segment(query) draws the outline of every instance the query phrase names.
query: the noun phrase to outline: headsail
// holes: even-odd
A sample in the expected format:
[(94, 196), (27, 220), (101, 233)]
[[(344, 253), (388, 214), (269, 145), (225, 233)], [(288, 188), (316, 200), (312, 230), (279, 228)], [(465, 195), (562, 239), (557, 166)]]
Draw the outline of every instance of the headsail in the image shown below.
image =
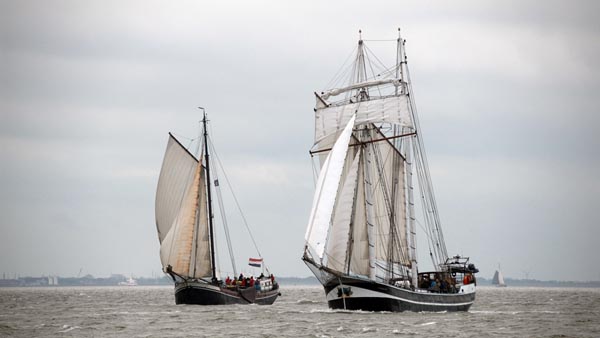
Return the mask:
[(347, 124), (328, 156), (319, 175), (310, 218), (305, 237), (307, 245), (317, 256), (319, 260), (323, 259), (327, 235), (333, 212), (338, 188), (340, 184), (340, 180), (353, 127), (354, 127), (354, 115)]

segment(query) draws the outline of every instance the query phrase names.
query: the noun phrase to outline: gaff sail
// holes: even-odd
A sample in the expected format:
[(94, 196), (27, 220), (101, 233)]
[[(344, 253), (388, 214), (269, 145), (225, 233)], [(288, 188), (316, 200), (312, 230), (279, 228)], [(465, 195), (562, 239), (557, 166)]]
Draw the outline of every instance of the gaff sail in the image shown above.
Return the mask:
[(202, 165), (170, 134), (159, 179), (156, 197), (156, 220), (159, 239), (161, 245), (160, 252), (161, 261), (164, 271), (169, 265), (176, 274), (188, 277), (197, 278), (211, 276), (211, 265), (209, 245), (209, 239), (205, 179)]

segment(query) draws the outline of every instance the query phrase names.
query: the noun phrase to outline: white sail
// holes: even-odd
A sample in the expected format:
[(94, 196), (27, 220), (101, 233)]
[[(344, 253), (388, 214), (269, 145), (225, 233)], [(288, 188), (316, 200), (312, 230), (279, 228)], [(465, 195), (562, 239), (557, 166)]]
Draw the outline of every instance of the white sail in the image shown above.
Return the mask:
[(323, 258), (327, 235), (331, 221), (337, 193), (342, 173), (355, 118), (356, 117), (352, 116), (327, 157), (319, 175), (318, 179), (307, 230), (305, 236), (307, 246), (312, 249), (321, 261)]
[(318, 99), (317, 106), (315, 113), (315, 144), (319, 144), (319, 149), (330, 147), (332, 138), (327, 136), (337, 135), (348, 122), (352, 116), (356, 116), (355, 127), (372, 123), (388, 123), (408, 127), (412, 126), (410, 114), (408, 97), (405, 95), (394, 96), (379, 98), (336, 106), (324, 106)]
[(167, 234), (181, 208), (183, 197), (191, 182), (198, 162), (170, 133), (169, 138), (159, 178), (155, 203), (155, 211), (156, 223), (159, 239), (161, 244)]
[(333, 216), (331, 227), (327, 241), (326, 255), (327, 261), (326, 265), (334, 270), (341, 271), (345, 270), (350, 237), (350, 227), (353, 220), (354, 209), (356, 196), (356, 192), (358, 184), (357, 180), (359, 169), (360, 156), (361, 152), (357, 152), (353, 160), (339, 193)]
[[(370, 153), (373, 157), (369, 163), (371, 164), (373, 207), (374, 236), (375, 258), (381, 264), (388, 261), (408, 265), (406, 230), (405, 198), (403, 189), (404, 185), (404, 159), (388, 140), (375, 143), (371, 143), (367, 146), (373, 149)], [(390, 249), (391, 240), (396, 241), (396, 246), (402, 248), (401, 257), (390, 257), (390, 252), (398, 252)]]
[(208, 215), (207, 189), (206, 185), (205, 172), (202, 167), (201, 172), (201, 176), (198, 188), (198, 207), (196, 215), (196, 229), (194, 239), (195, 242), (193, 247), (192, 254), (193, 259), (190, 266), (190, 272), (188, 276), (198, 278), (211, 276), (212, 271), (211, 270), (210, 237)]
[(492, 279), (492, 284), (499, 286), (506, 286), (503, 276), (500, 270), (496, 270)]
[[(156, 201), (156, 216), (161, 246), (160, 251), (161, 262), (164, 268), (171, 266), (172, 271), (183, 276), (197, 278), (211, 276), (210, 253), (209, 249), (207, 212), (204, 171), (200, 163), (171, 136), (169, 140), (159, 180)], [(164, 223), (171, 219), (171, 224)]]
[(364, 165), (362, 165), (359, 171), (357, 180), (358, 182), (356, 197), (354, 219), (352, 230), (352, 241), (350, 259), (350, 271), (352, 274), (368, 276), (370, 271), (369, 262), (369, 241), (366, 224), (366, 216), (365, 189), (365, 180)]

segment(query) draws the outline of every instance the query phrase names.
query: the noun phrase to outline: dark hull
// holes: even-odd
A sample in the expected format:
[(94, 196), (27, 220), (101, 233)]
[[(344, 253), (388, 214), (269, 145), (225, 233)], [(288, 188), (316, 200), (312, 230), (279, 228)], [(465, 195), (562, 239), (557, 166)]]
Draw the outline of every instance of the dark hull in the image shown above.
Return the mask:
[[(324, 286), (325, 291), (328, 296), (328, 304), (330, 308), (335, 309), (360, 310), (367, 311), (388, 311), (392, 312), (411, 311), (419, 312), (420, 311), (467, 311), (473, 303), (475, 299), (475, 292), (448, 294), (424, 292), (418, 292), (381, 283), (349, 277), (340, 277), (339, 279), (333, 280)], [(342, 289), (348, 294), (342, 295)], [(342, 284), (340, 287), (340, 280)]]
[(261, 305), (269, 305), (273, 303), (279, 295), (279, 290), (275, 289), (267, 291), (258, 291), (252, 288), (240, 289), (228, 289), (206, 283), (194, 282), (183, 282), (175, 284), (175, 304), (215, 305), (240, 304), (249, 304), (253, 303)]
[(472, 283), (461, 287), (458, 293), (436, 293), (419, 290), (415, 291), (369, 280), (350, 276), (343, 276), (337, 277), (320, 269), (309, 262), (305, 261), (323, 285), (329, 307), (333, 309), (338, 309), (372, 311), (387, 311), (391, 312), (412, 311), (418, 312), (423, 311), (434, 312), (449, 311), (468, 311), (475, 299), (475, 287)]

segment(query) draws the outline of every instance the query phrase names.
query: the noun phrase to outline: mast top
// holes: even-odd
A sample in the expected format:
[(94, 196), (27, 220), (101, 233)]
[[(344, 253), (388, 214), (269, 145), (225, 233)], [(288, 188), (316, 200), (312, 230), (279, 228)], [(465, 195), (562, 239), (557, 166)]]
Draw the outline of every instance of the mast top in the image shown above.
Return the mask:
[(204, 107), (198, 107), (199, 110), (200, 108), (203, 112), (203, 122), (206, 122), (206, 112)]
[(362, 31), (363, 30), (359, 29), (359, 45), (362, 45), (363, 42), (362, 37)]

